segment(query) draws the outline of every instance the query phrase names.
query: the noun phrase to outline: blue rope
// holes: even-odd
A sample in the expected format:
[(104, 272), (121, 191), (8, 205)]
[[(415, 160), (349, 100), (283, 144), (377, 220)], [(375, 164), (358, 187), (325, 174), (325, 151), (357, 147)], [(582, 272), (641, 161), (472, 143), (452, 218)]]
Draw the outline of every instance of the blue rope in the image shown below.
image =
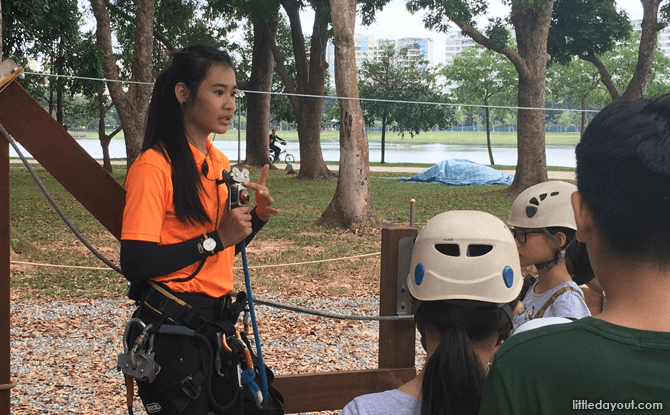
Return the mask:
[(262, 390), (263, 400), (262, 404), (264, 407), (267, 403), (269, 393), (268, 388), (267, 376), (262, 354), (260, 337), (258, 333), (258, 329), (254, 309), (247, 260), (244, 240), (242, 240), (240, 244), (241, 250), (242, 260), (245, 278), (245, 284), (247, 292), (248, 302), (251, 319), (253, 328), (254, 336), (259, 363), (262, 382)]

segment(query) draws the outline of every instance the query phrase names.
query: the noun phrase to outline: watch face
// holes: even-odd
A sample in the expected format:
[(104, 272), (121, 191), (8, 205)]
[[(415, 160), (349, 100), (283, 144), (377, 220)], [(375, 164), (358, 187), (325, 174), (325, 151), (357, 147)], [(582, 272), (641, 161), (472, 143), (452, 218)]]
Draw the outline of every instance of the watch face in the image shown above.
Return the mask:
[(205, 250), (210, 252), (214, 250), (215, 249), (217, 244), (215, 240), (212, 238), (208, 238), (203, 242), (203, 246)]

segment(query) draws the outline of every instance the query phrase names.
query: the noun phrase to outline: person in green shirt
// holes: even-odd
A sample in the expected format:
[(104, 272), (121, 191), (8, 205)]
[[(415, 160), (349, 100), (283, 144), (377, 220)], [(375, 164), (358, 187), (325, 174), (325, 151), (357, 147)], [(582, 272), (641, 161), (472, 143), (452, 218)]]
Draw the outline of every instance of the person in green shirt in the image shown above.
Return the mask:
[(670, 253), (670, 94), (653, 100), (619, 101), (607, 106), (591, 121), (576, 149), (578, 191), (571, 195), (577, 227), (577, 238), (586, 244), (594, 272), (607, 296), (607, 303), (602, 313), (570, 323), (542, 327), (514, 335), (497, 350), (483, 393), (480, 414), (561, 414), (584, 410), (597, 410), (617, 413), (666, 412), (670, 410)]

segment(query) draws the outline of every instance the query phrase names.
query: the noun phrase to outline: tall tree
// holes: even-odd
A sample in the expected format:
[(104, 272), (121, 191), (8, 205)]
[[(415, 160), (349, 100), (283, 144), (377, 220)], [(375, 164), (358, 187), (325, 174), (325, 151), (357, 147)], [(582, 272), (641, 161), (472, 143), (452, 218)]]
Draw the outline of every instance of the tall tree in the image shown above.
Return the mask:
[(333, 198), (316, 225), (342, 227), (347, 228), (372, 222), (378, 222), (378, 216), (373, 206), (369, 176), (369, 155), (365, 124), (360, 104), (357, 82), (357, 74), (354, 44), (354, 32), (356, 13), (356, 0), (330, 0), (334, 33), (333, 40), (335, 48), (335, 80), (337, 96), (350, 99), (339, 99), (340, 119), (340, 147), (339, 174), (335, 193)]
[(491, 165), (495, 164), (491, 144), (490, 125), (491, 125), (489, 105), (504, 106), (513, 105), (515, 101), (517, 81), (514, 66), (501, 55), (490, 50), (478, 46), (474, 48), (468, 48), (454, 58), (453, 64), (444, 68), (443, 73), (447, 79), (459, 84), (452, 92), (458, 101), (462, 103), (480, 103), (484, 104), (487, 139), (487, 146)]
[(509, 35), (502, 19), (490, 19), (491, 22), (484, 33), (476, 28), (475, 18), (486, 14), (488, 7), (488, 2), (481, 0), (410, 0), (406, 6), (412, 13), (424, 9), (428, 11), (424, 18), (426, 27), (447, 33), (449, 26), (442, 18), (446, 17), (477, 43), (504, 56), (512, 62), (518, 74), (518, 88), (517, 147), (517, 161), (516, 172), (512, 185), (506, 190), (511, 195), (517, 194), (533, 185), (547, 180), (545, 141), (545, 73), (549, 56), (547, 52), (547, 39), (552, 16), (553, 0), (510, 0), (505, 3), (511, 4), (511, 13), (509, 19), (514, 28), (518, 45), (516, 51), (508, 45)]
[(290, 95), (289, 99), (297, 122), (298, 136), (300, 143), (300, 158), (301, 164), (297, 179), (316, 180), (329, 179), (335, 176), (325, 165), (321, 148), (320, 139), (323, 102), (325, 73), (327, 66), (325, 55), (327, 42), (331, 35), (330, 24), (330, 7), (327, 0), (315, 0), (310, 2), (315, 12), (315, 16), (308, 51), (300, 17), (300, 11), (304, 6), (302, 0), (281, 0), (281, 4), (289, 19), (295, 64), (295, 82), (288, 73), (282, 56), (276, 44), (271, 47), (276, 65), (275, 69), (282, 78), (287, 92), (292, 94), (309, 95), (311, 97)]
[(119, 81), (119, 70), (116, 57), (113, 51), (112, 40), (112, 31), (109, 14), (104, 0), (89, 0), (97, 23), (96, 35), (97, 43), (104, 51), (104, 64), (105, 76), (108, 80), (107, 86), (123, 126), (126, 145), (127, 161), (128, 169), (140, 153), (144, 131), (144, 115), (147, 111), (151, 93), (151, 85), (146, 85), (153, 81), (152, 70), (154, 0), (135, 0), (135, 37), (131, 68), (132, 73), (131, 78), (132, 83), (125, 88)]
[[(274, 44), (277, 31), (277, 19), (273, 18), (269, 20), (258, 20), (253, 23), (254, 40), (251, 73), (248, 83), (244, 84), (244, 89), (251, 92), (246, 95), (247, 101), (247, 117), (254, 122), (247, 122), (246, 137), (246, 163), (255, 166), (260, 166), (270, 163), (268, 150), (269, 146), (268, 142), (269, 132), (271, 95), (266, 94), (271, 91), (273, 75), (273, 57), (270, 45)], [(252, 93), (257, 91), (262, 93)]]
[(436, 126), (443, 128), (450, 126), (450, 110), (445, 106), (425, 104), (399, 104), (391, 101), (404, 101), (433, 102), (438, 103), (445, 102), (446, 97), (440, 93), (436, 84), (437, 73), (428, 67), (429, 62), (419, 56), (415, 58), (409, 58), (407, 48), (396, 49), (393, 45), (386, 45), (378, 62), (363, 62), (359, 84), (359, 90), (362, 97), (374, 99), (376, 101), (363, 101), (361, 105), (368, 125), (373, 125), (375, 118), (380, 118), (382, 123), (381, 150), (381, 163), (385, 163), (385, 136), (387, 124), (396, 124), (401, 134), (408, 132), (412, 137), (422, 131), (427, 131)]
[(624, 11), (617, 12), (614, 0), (555, 0), (548, 49), (554, 60), (565, 63), (576, 56), (593, 64), (600, 74), (601, 80), (607, 89), (613, 102), (620, 99), (631, 100), (641, 98), (651, 78), (654, 56), (657, 47), (658, 33), (665, 28), (670, 17), (670, 0), (640, 0), (643, 7), (643, 16), (639, 46), (637, 53), (637, 62), (630, 80), (622, 89), (617, 87), (616, 82), (610, 71), (616, 68), (607, 66), (598, 56), (614, 49), (617, 43), (628, 38), (631, 26), (627, 15)]

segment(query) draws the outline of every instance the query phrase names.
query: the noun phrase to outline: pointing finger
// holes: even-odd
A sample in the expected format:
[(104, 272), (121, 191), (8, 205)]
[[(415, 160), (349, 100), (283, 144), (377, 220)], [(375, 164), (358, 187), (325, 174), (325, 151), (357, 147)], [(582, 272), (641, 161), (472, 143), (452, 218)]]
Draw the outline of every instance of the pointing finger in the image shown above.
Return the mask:
[(259, 184), (263, 186), (267, 185), (266, 184), (266, 181), (269, 170), (269, 165), (267, 164), (265, 164), (262, 169), (260, 173), (260, 176), (257, 182)]

